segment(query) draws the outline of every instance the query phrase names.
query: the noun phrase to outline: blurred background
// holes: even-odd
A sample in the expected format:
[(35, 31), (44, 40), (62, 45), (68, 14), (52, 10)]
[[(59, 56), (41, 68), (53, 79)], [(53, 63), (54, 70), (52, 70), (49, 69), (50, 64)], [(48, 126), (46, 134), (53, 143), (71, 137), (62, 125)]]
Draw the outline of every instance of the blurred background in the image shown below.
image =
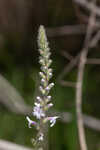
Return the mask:
[[(47, 34), (51, 49), (53, 62), (52, 66), (54, 75), (52, 80), (55, 82), (55, 87), (52, 89), (51, 94), (53, 98), (52, 100), (54, 104), (54, 111), (62, 116), (60, 120), (56, 124), (54, 127), (49, 129), (48, 138), (48, 146), (50, 150), (76, 150), (80, 149), (77, 131), (76, 117), (75, 96), (75, 88), (71, 85), (64, 83), (67, 81), (75, 82), (77, 77), (77, 65), (73, 67), (73, 69), (67, 74), (65, 70), (64, 76), (62, 74), (65, 68), (74, 57), (78, 55), (83, 45), (85, 34), (85, 29), (87, 22), (87, 17), (89, 12), (85, 8), (81, 7), (69, 0), (43, 0), (0, 0), (0, 139), (6, 140), (14, 143), (26, 146), (32, 148), (31, 138), (35, 135), (36, 131), (33, 129), (29, 129), (25, 118), (27, 114), (31, 113), (35, 97), (38, 93), (37, 88), (39, 84), (39, 79), (38, 74), (40, 67), (38, 63), (38, 59), (39, 55), (37, 45), (37, 34), (39, 25), (43, 24), (46, 28)], [(100, 55), (100, 44), (99, 44), (89, 52), (88, 57), (91, 58), (98, 58), (98, 63), (92, 64), (87, 64), (85, 68), (84, 76), (83, 89), (83, 110), (85, 121), (85, 129), (87, 144), (89, 149), (94, 150), (100, 150), (100, 82), (100, 63), (99, 59)], [(62, 75), (63, 76), (63, 82), (61, 79)]]

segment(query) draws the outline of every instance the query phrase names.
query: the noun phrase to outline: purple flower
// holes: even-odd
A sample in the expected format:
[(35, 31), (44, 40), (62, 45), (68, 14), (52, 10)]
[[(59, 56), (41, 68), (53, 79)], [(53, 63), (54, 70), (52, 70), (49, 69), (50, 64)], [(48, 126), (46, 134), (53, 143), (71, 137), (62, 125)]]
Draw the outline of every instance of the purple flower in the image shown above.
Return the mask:
[(37, 119), (40, 119), (41, 117), (45, 117), (45, 114), (42, 109), (40, 103), (35, 103), (35, 107), (33, 109), (33, 115), (36, 116)]
[(31, 125), (35, 125), (38, 124), (34, 121), (33, 121), (27, 116), (26, 118), (28, 122), (28, 127), (31, 128)]

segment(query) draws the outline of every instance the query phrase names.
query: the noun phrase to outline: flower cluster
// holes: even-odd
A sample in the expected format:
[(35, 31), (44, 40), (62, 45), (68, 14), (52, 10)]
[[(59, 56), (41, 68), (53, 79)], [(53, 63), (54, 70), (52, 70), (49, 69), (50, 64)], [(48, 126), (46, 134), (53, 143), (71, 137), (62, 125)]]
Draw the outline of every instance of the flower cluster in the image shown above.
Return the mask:
[(38, 131), (37, 137), (38, 137), (37, 141), (43, 141), (44, 135), (41, 128), (43, 127), (43, 125), (49, 121), (50, 123), (50, 127), (54, 126), (55, 122), (56, 124), (56, 118), (57, 120), (58, 116), (50, 117), (50, 116), (48, 117), (46, 112), (47, 112), (49, 108), (53, 106), (52, 102), (51, 101), (51, 95), (50, 97), (49, 93), (51, 89), (54, 85), (54, 83), (49, 83), (50, 78), (51, 80), (52, 74), (52, 69), (50, 67), (52, 60), (50, 59), (50, 55), (51, 55), (47, 40), (47, 39), (44, 27), (42, 26), (40, 26), (38, 36), (38, 44), (40, 56), (39, 58), (39, 62), (41, 66), (41, 72), (39, 72), (39, 75), (41, 80), (39, 89), (40, 91), (40, 96), (38, 96), (36, 97), (36, 101), (34, 105), (32, 114), (36, 117), (37, 121), (33, 121), (27, 116), (26, 118), (28, 122), (29, 128), (32, 128), (30, 127), (35, 126)]

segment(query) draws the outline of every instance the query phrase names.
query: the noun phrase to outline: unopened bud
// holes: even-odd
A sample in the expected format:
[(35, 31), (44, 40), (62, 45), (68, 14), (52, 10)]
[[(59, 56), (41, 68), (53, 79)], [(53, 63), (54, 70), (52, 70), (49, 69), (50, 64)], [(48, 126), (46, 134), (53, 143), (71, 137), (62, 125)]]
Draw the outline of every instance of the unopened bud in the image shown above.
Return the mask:
[(39, 88), (42, 94), (44, 95), (45, 93), (45, 91), (41, 85)]
[(40, 103), (42, 100), (38, 95), (36, 98)]
[(39, 72), (40, 77), (44, 79), (45, 79), (45, 76), (43, 72)]

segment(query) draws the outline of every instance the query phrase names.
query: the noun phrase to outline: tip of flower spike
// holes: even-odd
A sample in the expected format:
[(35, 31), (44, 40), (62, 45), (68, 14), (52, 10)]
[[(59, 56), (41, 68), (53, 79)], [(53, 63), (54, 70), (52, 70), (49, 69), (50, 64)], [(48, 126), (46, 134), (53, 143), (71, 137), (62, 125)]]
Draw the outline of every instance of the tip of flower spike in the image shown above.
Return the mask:
[(39, 33), (44, 33), (45, 35), (45, 29), (43, 25), (40, 25), (39, 29)]
[(40, 25), (38, 33), (38, 46), (42, 51), (43, 49), (43, 47), (48, 48), (48, 44), (46, 34), (45, 29), (43, 25)]
[(40, 25), (39, 28), (38, 32), (40, 33), (44, 31), (45, 29), (43, 25)]
[(44, 26), (42, 25), (40, 25), (39, 29), (44, 29)]

